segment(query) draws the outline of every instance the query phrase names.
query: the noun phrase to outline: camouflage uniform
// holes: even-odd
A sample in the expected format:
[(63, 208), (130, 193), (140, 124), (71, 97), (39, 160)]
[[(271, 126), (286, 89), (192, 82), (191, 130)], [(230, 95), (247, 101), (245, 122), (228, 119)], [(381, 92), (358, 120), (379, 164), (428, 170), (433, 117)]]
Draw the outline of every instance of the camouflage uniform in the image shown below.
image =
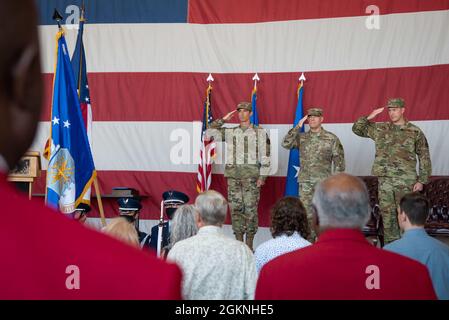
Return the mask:
[(225, 141), (227, 146), (226, 153), (226, 161), (224, 175), (227, 179), (228, 189), (228, 199), (231, 211), (232, 227), (237, 239), (243, 240), (243, 236), (246, 232), (247, 243), (251, 243), (258, 229), (258, 206), (260, 194), (260, 190), (257, 186), (257, 179), (265, 180), (269, 173), (270, 169), (270, 141), (265, 130), (259, 126), (251, 125), (247, 128), (239, 126), (232, 128), (223, 128), (224, 122), (221, 118), (211, 123), (210, 129), (218, 129), (218, 132), (209, 131), (207, 135), (213, 135), (216, 141)]
[[(361, 117), (354, 124), (352, 128), (353, 132), (358, 136), (371, 138), (375, 143), (376, 150), (374, 163), (372, 169), (372, 174), (378, 177), (379, 183), (379, 204), (382, 212), (384, 227), (385, 242), (388, 243), (400, 238), (400, 232), (397, 220), (397, 213), (396, 209), (401, 197), (406, 193), (411, 192), (415, 183), (419, 182), (423, 184), (427, 183), (431, 172), (431, 164), (428, 143), (424, 134), (419, 128), (406, 120), (404, 125), (395, 125), (391, 122), (387, 123), (375, 123), (371, 122), (365, 117)], [(404, 107), (403, 99), (392, 99), (389, 103), (389, 107)], [(419, 162), (419, 176), (417, 176), (416, 169), (417, 160), (415, 156), (418, 156)]]
[[(312, 200), (315, 184), (325, 179), (334, 173), (343, 172), (345, 169), (344, 150), (340, 141), (336, 135), (322, 128), (319, 132), (315, 133), (311, 131), (305, 133), (299, 132), (298, 128), (291, 128), (283, 140), (282, 146), (287, 149), (299, 148), (300, 152), (300, 168), (298, 176), (299, 188), (299, 196), (306, 209), (311, 231), (310, 241), (314, 241), (315, 235), (311, 222), (312, 216)], [(317, 108), (311, 108), (308, 113), (309, 115), (322, 116), (322, 110)]]

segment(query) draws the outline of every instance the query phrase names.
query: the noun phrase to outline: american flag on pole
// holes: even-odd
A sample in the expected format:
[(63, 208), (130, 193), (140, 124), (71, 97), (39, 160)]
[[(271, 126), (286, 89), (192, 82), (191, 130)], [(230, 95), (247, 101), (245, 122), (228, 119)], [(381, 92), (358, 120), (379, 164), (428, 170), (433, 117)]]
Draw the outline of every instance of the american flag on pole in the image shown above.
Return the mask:
[[(208, 190), (211, 184), (212, 178), (212, 161), (215, 156), (216, 148), (216, 144), (212, 137), (206, 137), (206, 131), (213, 120), (211, 108), (211, 97), (212, 87), (210, 82), (208, 79), (209, 83), (206, 93), (206, 97), (203, 112), (202, 129), (200, 151), (200, 156), (198, 168), (197, 183), (197, 192), (199, 193), (204, 192)], [(210, 79), (211, 77), (207, 78)]]
[[(80, 102), (80, 106), (85, 127), (90, 147), (92, 151), (92, 113), (89, 89), (87, 75), (86, 59), (83, 40), (84, 22), (85, 24), (84, 11), (84, 6), (81, 10), (82, 14), (80, 19), (79, 28), (75, 49), (71, 61), (72, 66), (74, 73), (77, 90)], [(81, 202), (88, 204), (90, 204), (91, 189), (89, 188), (86, 192)]]

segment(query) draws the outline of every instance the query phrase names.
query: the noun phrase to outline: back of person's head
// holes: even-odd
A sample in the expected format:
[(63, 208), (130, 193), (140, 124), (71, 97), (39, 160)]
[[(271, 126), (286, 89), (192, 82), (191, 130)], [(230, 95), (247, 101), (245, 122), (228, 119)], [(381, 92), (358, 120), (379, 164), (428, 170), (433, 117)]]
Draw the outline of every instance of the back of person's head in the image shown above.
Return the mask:
[(370, 216), (370, 212), (369, 197), (366, 185), (360, 178), (343, 173), (331, 176), (320, 183), (316, 187), (312, 202), (318, 216), (320, 228), (349, 228), (362, 229), (368, 221)]
[(107, 226), (102, 229), (103, 232), (115, 238), (131, 245), (139, 247), (139, 241), (137, 232), (133, 224), (129, 222), (126, 218), (118, 217), (113, 219)]
[(428, 216), (429, 208), (429, 201), (422, 195), (418, 193), (408, 193), (401, 198), (400, 203), (400, 210), (405, 213), (409, 220), (412, 225), (419, 226), (424, 226)]
[(225, 198), (218, 192), (213, 190), (209, 190), (205, 192), (198, 195), (195, 201), (195, 206), (197, 209), (200, 217), (204, 224), (205, 225), (214, 225), (221, 226), (224, 222), (226, 217), (227, 209), (227, 202)]
[(173, 216), (171, 225), (170, 229), (170, 240), (169, 249), (173, 247), (173, 245), (179, 241), (183, 240), (195, 235), (198, 231), (198, 227), (196, 221), (196, 215), (197, 213), (195, 207), (192, 205), (182, 205), (178, 207)]
[(284, 197), (277, 201), (271, 211), (271, 231), (273, 238), (282, 234), (290, 236), (296, 231), (304, 238), (309, 237), (310, 233), (309, 223), (308, 223), (306, 211), (303, 204), (299, 198), (295, 197)]
[(41, 106), (42, 86), (37, 29), (37, 18), (34, 1), (30, 0), (21, 1), (0, 1), (0, 124), (0, 153), (5, 159), (11, 169), (29, 147), (33, 140), (39, 119)]

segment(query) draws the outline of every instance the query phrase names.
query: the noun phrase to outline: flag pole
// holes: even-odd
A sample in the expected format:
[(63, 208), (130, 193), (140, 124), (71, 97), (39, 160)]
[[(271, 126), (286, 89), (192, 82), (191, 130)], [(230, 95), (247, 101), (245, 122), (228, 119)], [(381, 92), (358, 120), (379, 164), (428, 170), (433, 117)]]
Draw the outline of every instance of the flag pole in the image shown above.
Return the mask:
[(160, 206), (160, 217), (158, 227), (157, 246), (157, 257), (159, 257), (161, 256), (162, 246), (162, 242), (163, 238), (162, 238), (164, 219), (163, 220), (164, 214), (164, 200), (162, 200)]
[(301, 73), (301, 77), (300, 75), (299, 80), (301, 82), (301, 86), (303, 86), (303, 83), (306, 79), (304, 73)]
[(252, 80), (254, 80), (254, 89), (257, 89), (257, 81), (260, 81), (260, 79), (258, 75), (258, 73), (257, 73), (253, 76)]
[[(59, 32), (63, 31), (62, 30), (61, 24), (60, 22), (63, 18), (57, 10), (55, 7), (53, 14), (52, 19), (57, 22), (57, 24)], [(50, 152), (48, 158), (48, 164), (50, 161), (51, 150), (52, 136), (51, 130), (52, 126), (51, 123), (50, 124), (50, 134), (48, 140)], [(44, 204), (47, 205), (48, 199), (48, 187), (47, 189), (48, 183), (48, 178), (46, 178)], [(58, 45), (56, 45), (56, 50), (55, 59), (57, 59), (57, 50)], [(55, 68), (54, 73), (55, 71), (54, 77), (56, 74), (56, 65), (55, 63)], [(50, 119), (50, 122), (51, 122), (52, 119)], [(47, 166), (47, 170), (48, 172), (48, 168)], [(53, 85), (54, 87), (54, 82)], [(44, 152), (45, 154), (45, 149)]]
[(106, 222), (104, 212), (102, 203), (101, 194), (99, 186), (97, 179), (97, 176), (95, 176), (93, 181), (96, 194), (97, 201), (101, 219), (102, 226), (104, 227), (106, 226)]
[[(106, 225), (106, 221), (102, 202), (101, 191), (98, 182), (97, 175), (98, 177), (98, 172), (97, 172), (94, 178), (93, 182), (95, 190), (97, 201), (99, 211), (102, 225), (104, 228)], [(81, 13), (80, 22), (84, 22), (86, 21), (85, 14), (85, 4), (83, 0), (81, 7)], [(82, 47), (80, 51), (80, 61), (79, 65), (80, 69), (78, 72), (81, 72), (82, 62), (82, 60), (84, 48)], [(78, 85), (78, 96), (80, 97), (81, 92), (80, 88), (81, 84), (81, 76), (79, 76)]]
[(206, 113), (207, 111), (206, 118), (206, 129), (210, 128), (209, 127), (209, 123), (208, 119), (209, 115), (209, 105), (210, 107), (209, 94), (208, 96), (209, 91), (211, 88), (211, 84), (214, 80), (211, 73), (210, 72), (207, 78), (208, 86), (207, 93), (207, 97), (206, 97), (208, 105), (207, 108)]

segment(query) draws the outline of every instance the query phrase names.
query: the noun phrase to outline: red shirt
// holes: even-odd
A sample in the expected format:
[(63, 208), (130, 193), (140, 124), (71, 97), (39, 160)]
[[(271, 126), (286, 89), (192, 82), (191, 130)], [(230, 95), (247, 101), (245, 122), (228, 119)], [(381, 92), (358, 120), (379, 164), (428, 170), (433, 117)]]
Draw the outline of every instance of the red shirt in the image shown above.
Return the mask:
[(427, 270), (425, 266), (411, 259), (376, 248), (369, 243), (360, 231), (351, 229), (333, 229), (323, 233), (315, 244), (281, 256), (268, 263), (261, 271), (256, 290), (256, 299), (374, 299), (437, 299)]
[[(0, 299), (181, 299), (181, 272), (176, 265), (166, 263), (148, 254), (109, 237), (69, 219), (59, 213), (45, 207), (39, 201), (29, 200), (6, 182), (6, 176), (0, 172), (0, 195), (2, 200), (0, 230), (0, 251), (1, 255), (0, 272)], [(67, 289), (72, 288), (79, 283), (79, 289)]]

